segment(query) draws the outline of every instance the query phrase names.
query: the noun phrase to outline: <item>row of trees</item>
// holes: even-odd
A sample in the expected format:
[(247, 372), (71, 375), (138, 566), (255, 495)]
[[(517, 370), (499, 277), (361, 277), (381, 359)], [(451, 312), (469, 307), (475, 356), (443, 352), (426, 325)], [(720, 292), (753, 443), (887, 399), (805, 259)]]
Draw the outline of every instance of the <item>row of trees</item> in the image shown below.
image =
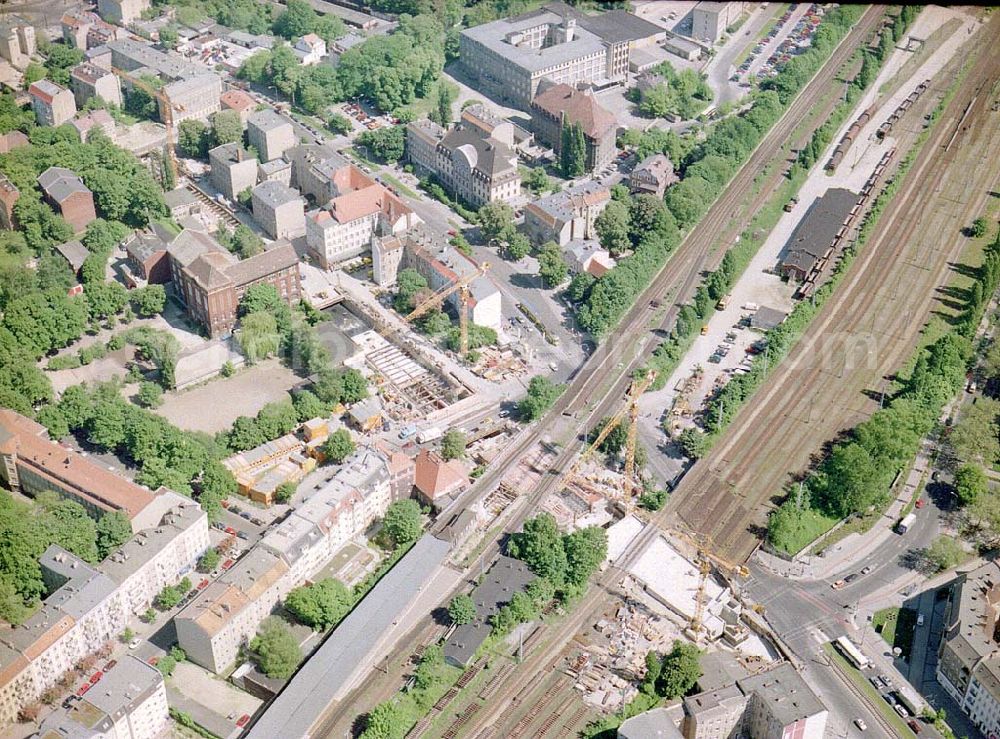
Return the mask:
[[(841, 518), (883, 506), (888, 502), (890, 485), (897, 472), (914, 457), (921, 440), (931, 429), (943, 406), (962, 388), (970, 361), (974, 356), (972, 339), (986, 306), (986, 296), (992, 295), (1000, 284), (1000, 240), (1000, 235), (988, 248), (982, 265), (976, 269), (976, 282), (964, 297), (964, 305), (952, 331), (917, 353), (913, 369), (902, 388), (890, 402), (833, 446), (830, 454), (804, 482), (807, 495), (792, 497), (770, 516), (768, 536), (772, 545), (789, 551), (800, 539), (802, 522), (813, 508), (830, 517)], [(969, 472), (956, 481), (962, 484), (962, 495), (971, 507), (989, 500), (989, 496), (981, 496), (981, 483)]]
[(559, 597), (564, 601), (571, 599), (585, 590), (588, 579), (599, 567), (607, 554), (607, 535), (605, 530), (597, 527), (582, 528), (568, 534), (561, 534), (552, 514), (543, 513), (525, 522), (522, 532), (511, 535), (506, 552), (511, 556), (524, 561), (535, 574), (551, 583)]

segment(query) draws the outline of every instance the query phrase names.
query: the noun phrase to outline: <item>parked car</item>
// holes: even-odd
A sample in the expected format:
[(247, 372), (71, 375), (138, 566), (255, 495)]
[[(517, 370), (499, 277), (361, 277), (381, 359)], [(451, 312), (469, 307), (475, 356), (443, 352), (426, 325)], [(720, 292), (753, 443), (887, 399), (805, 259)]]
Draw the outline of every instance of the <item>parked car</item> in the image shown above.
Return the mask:
[(860, 731), (867, 731), (867, 725), (865, 721), (861, 718), (855, 718), (854, 723)]
[(869, 574), (872, 570), (872, 566), (868, 565), (870, 566), (866, 566), (862, 569), (860, 573), (861, 575), (865, 575)]
[(107, 672), (117, 665), (117, 660), (111, 659), (103, 668), (103, 672)]
[(135, 649), (141, 644), (141, 640), (137, 637), (132, 639), (129, 643), (128, 647), (131, 651)]
[(917, 617), (916, 625), (919, 627), (924, 625), (925, 620), (924, 615), (925, 614), (919, 613)]
[(916, 734), (918, 734), (922, 731), (920, 724), (915, 720), (911, 720), (907, 722), (908, 727)]
[(840, 579), (831, 584), (831, 588), (837, 590), (842, 589), (846, 584), (846, 579)]

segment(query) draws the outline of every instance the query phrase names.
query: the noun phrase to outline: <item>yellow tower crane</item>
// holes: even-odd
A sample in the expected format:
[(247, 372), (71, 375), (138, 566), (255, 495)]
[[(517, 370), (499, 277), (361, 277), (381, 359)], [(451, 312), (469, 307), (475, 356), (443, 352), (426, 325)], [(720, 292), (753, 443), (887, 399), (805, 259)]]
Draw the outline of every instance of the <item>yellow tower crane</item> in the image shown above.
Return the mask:
[(112, 72), (122, 79), (143, 90), (160, 103), (159, 109), (167, 132), (167, 158), (175, 183), (178, 175), (178, 168), (174, 149), (175, 143), (173, 116), (174, 110), (181, 112), (185, 110), (184, 106), (179, 104), (173, 105), (161, 90), (136, 77), (128, 76), (126, 72), (116, 67), (112, 67)]
[(460, 354), (465, 355), (468, 350), (468, 306), (471, 295), (469, 286), (476, 279), (486, 274), (490, 267), (489, 263), (484, 262), (474, 271), (462, 277), (453, 283), (442, 288), (414, 308), (409, 314), (404, 317), (405, 321), (412, 322), (434, 308), (440, 307), (445, 299), (458, 292), (459, 296)]
[(629, 397), (628, 412), (629, 424), (626, 437), (625, 462), (623, 481), (623, 500), (627, 509), (631, 507), (634, 492), (639, 486), (635, 466), (635, 457), (637, 442), (638, 412), (638, 405), (639, 399), (642, 395), (656, 379), (656, 370), (649, 370), (642, 379), (634, 382)]
[(737, 577), (745, 578), (749, 576), (749, 569), (743, 564), (732, 562), (718, 555), (713, 551), (714, 547), (706, 537), (698, 537), (676, 529), (672, 533), (696, 548), (700, 577), (695, 599), (695, 611), (691, 619), (690, 628), (696, 638), (700, 636), (703, 626), (704, 611), (707, 605), (705, 600), (707, 581), (714, 567), (730, 577)]
[(633, 379), (628, 392), (628, 402), (611, 417), (588, 447), (581, 454), (574, 463), (563, 475), (557, 487), (563, 487), (576, 478), (581, 467), (603, 443), (614, 429), (621, 423), (627, 413), (632, 423), (629, 430), (632, 446), (632, 460), (630, 464), (626, 454), (626, 480), (623, 486), (626, 506), (630, 498), (633, 485), (628, 475), (634, 475), (634, 455), (635, 435), (633, 418), (637, 420), (637, 401), (656, 378), (656, 372), (651, 370), (641, 377)]

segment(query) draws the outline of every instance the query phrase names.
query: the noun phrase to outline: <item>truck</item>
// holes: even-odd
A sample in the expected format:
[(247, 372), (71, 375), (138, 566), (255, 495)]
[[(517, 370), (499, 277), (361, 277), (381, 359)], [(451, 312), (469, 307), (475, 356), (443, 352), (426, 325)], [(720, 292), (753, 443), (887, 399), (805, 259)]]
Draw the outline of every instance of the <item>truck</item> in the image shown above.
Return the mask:
[(905, 534), (912, 526), (916, 520), (916, 514), (911, 512), (897, 523), (896, 529), (899, 534)]
[(421, 444), (437, 440), (443, 436), (443, 432), (441, 428), (436, 426), (432, 426), (422, 430), (417, 435), (417, 442)]

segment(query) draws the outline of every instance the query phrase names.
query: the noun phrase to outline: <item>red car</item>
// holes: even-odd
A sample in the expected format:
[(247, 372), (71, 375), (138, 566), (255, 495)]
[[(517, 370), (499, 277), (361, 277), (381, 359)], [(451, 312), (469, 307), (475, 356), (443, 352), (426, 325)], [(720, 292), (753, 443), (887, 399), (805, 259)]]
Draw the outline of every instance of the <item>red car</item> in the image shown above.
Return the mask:
[(207, 579), (203, 579), (197, 586), (198, 591), (199, 590), (203, 590), (209, 584), (209, 580)]
[(107, 672), (117, 665), (117, 660), (112, 659), (103, 667), (103, 672)]
[(451, 229), (447, 232), (449, 236), (453, 237), (457, 235), (457, 232), (453, 229)]
[(235, 535), (237, 533), (235, 529), (232, 527), (226, 527), (225, 532), (231, 535)]
[(100, 680), (103, 676), (103, 671), (98, 671), (93, 674), (89, 680), (90, 684), (94, 684)]
[(249, 721), (251, 715), (244, 714), (237, 720), (236, 725), (241, 728), (245, 726)]
[(232, 567), (234, 563), (232, 559), (228, 559), (223, 563), (222, 568), (227, 570)]
[(91, 683), (86, 683), (77, 690), (76, 695), (83, 696), (91, 687)]
[(923, 499), (918, 499), (915, 504), (915, 508), (920, 509), (924, 507), (925, 503)]

